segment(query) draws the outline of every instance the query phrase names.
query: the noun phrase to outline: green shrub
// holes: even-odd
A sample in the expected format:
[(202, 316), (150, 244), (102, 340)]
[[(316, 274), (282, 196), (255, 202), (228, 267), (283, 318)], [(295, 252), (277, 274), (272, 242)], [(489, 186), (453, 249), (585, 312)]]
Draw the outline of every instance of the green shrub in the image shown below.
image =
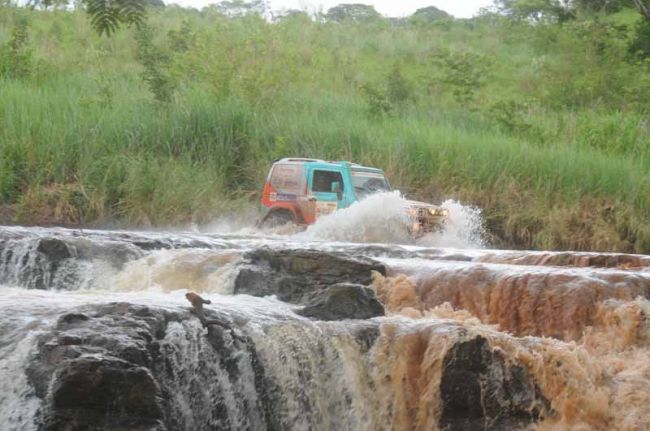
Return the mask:
[(33, 55), (31, 47), (29, 46), (28, 25), (28, 21), (26, 17), (19, 16), (16, 20), (12, 31), (10, 40), (0, 48), (0, 77), (12, 79), (27, 78), (32, 72)]

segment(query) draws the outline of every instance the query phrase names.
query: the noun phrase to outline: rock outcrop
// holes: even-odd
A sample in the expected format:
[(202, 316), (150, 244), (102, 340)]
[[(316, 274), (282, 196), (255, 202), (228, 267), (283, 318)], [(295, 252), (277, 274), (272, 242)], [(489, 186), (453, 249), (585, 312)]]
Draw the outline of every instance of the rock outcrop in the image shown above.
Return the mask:
[(539, 419), (541, 413), (550, 411), (550, 405), (544, 398), (529, 373), (521, 366), (507, 364), (502, 354), (492, 349), (485, 338), (478, 336), (472, 339), (455, 344), (444, 357), (442, 378), (440, 385), (440, 394), (442, 405), (442, 413), (439, 423), (441, 429), (450, 431), (473, 430), (509, 430), (522, 429)]
[[(281, 337), (262, 342), (265, 346), (276, 345), (278, 357), (270, 357), (267, 349), (262, 356), (255, 341), (227, 316), (207, 308), (206, 313), (214, 323), (204, 330), (196, 317), (184, 308), (162, 308), (120, 303), (81, 307), (62, 316), (50, 333), (43, 335), (27, 372), (36, 394), (42, 401), (38, 424), (39, 430), (119, 430), (123, 431), (281, 429), (306, 426), (317, 427), (322, 406), (313, 404), (318, 388), (310, 386), (327, 384), (336, 375), (338, 366), (325, 362), (320, 353), (305, 348), (314, 342), (300, 337), (285, 345), (276, 344), (296, 327), (297, 321), (276, 322), (263, 337)], [(436, 329), (450, 345), (443, 357), (435, 360), (442, 364), (439, 390), (441, 415), (434, 419), (443, 430), (521, 429), (536, 421), (549, 407), (527, 370), (491, 347), (487, 338), (471, 334), (455, 325), (439, 322)], [(394, 398), (378, 393), (387, 376), (381, 373), (373, 380), (371, 368), (388, 366), (377, 349), (389, 342), (380, 335), (381, 321), (366, 320), (345, 328), (353, 357), (370, 367), (364, 374), (371, 380), (355, 382), (366, 396), (354, 401), (350, 397), (358, 392), (327, 392), (321, 402), (345, 405), (354, 402), (389, 410), (394, 407), (381, 404)], [(320, 334), (322, 347), (330, 345), (342, 327), (323, 322), (314, 335)], [(409, 349), (395, 353), (410, 364), (421, 359), (423, 367), (434, 359), (424, 355), (418, 359), (410, 356)], [(343, 427), (350, 427), (358, 417), (353, 416), (327, 419)], [(295, 376), (281, 364), (290, 358), (293, 363), (305, 364)], [(299, 411), (292, 410), (294, 398), (306, 403)], [(404, 333), (404, 342), (413, 342), (413, 334)], [(419, 395), (414, 392), (406, 395), (406, 400)], [(357, 292), (365, 287), (352, 285)], [(284, 384), (296, 385), (290, 391)]]
[[(255, 387), (254, 401), (264, 392), (263, 378), (248, 339), (225, 318), (209, 311), (211, 321), (218, 322), (205, 334), (191, 314), (181, 309), (177, 311), (122, 303), (115, 303), (101, 306), (89, 307), (62, 316), (53, 331), (40, 340), (37, 353), (27, 370), (29, 380), (44, 403), (40, 413), (39, 428), (43, 430), (122, 430), (211, 429), (200, 422), (219, 424), (212, 429), (236, 429), (232, 409), (228, 399), (237, 385)], [(236, 418), (247, 417), (251, 428), (266, 427), (266, 413), (261, 405), (247, 404), (251, 394), (234, 394), (241, 397), (243, 413), (237, 412)], [(182, 357), (186, 339), (194, 340), (202, 365), (196, 363), (192, 357)], [(182, 332), (182, 343), (174, 343), (167, 339), (170, 324)], [(193, 406), (202, 410), (198, 416), (181, 409)], [(207, 390), (197, 390), (202, 385), (207, 385)], [(248, 361), (240, 361), (246, 353)]]
[(331, 286), (317, 293), (309, 301), (308, 305), (297, 312), (301, 315), (327, 321), (350, 319), (366, 319), (384, 315), (384, 307), (375, 296), (374, 291), (367, 287), (361, 285), (344, 283), (340, 283)]
[(330, 286), (341, 283), (349, 283), (367, 286), (372, 282), (372, 272), (376, 271), (382, 274), (387, 273), (384, 265), (372, 259), (361, 257), (352, 257), (343, 253), (308, 250), (277, 250), (266, 248), (261, 248), (244, 254), (245, 267), (241, 268), (235, 281), (234, 294), (247, 294), (255, 296), (265, 296), (276, 295), (280, 300), (296, 304), (307, 305), (314, 296)]

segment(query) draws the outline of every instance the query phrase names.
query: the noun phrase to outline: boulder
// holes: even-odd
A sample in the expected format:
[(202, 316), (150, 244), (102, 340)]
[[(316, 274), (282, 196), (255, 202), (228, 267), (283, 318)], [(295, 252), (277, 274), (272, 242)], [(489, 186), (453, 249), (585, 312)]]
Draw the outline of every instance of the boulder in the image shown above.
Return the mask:
[(138, 366), (123, 360), (106, 356), (98, 357), (86, 356), (64, 362), (55, 375), (51, 389), (51, 398), (52, 412), (43, 424), (45, 429), (117, 429), (164, 430), (161, 394), (160, 388), (147, 368)]
[(327, 321), (335, 320), (354, 319), (366, 319), (384, 315), (384, 307), (375, 296), (374, 292), (369, 288), (358, 284), (341, 283), (331, 286), (315, 294), (309, 301), (307, 306), (297, 312), (301, 315)]
[[(386, 362), (376, 363), (378, 349), (404, 344), (446, 343), (451, 347), (439, 357), (442, 364), (439, 392), (440, 417), (434, 419), (442, 430), (524, 429), (549, 412), (550, 407), (526, 369), (513, 358), (490, 346), (488, 339), (454, 323), (435, 321), (385, 339), (381, 332), (382, 320), (347, 321), (344, 325), (320, 324), (313, 325), (294, 319), (274, 323), (239, 327), (228, 314), (206, 309), (206, 314), (213, 323), (206, 330), (188, 308), (143, 306), (125, 303), (82, 306), (60, 317), (51, 332), (43, 334), (27, 369), (28, 378), (42, 402), (37, 424), (39, 430), (110, 430), (114, 431), (177, 430), (291, 429), (308, 426), (317, 428), (331, 407), (355, 394), (371, 396), (391, 375), (377, 374), (378, 380), (359, 381), (359, 391), (328, 395), (332, 404), (320, 405), (320, 391), (311, 386), (315, 382), (324, 383), (335, 377), (339, 361), (355, 359), (361, 367), (376, 367)], [(323, 290), (302, 312), (325, 319), (378, 315), (381, 306), (368, 289), (361, 285), (339, 284)], [(351, 357), (330, 354), (341, 350), (326, 348), (342, 330), (360, 349)], [(420, 356), (400, 347), (394, 352), (396, 361), (409, 361), (421, 368), (432, 359), (423, 348)], [(357, 422), (341, 418), (338, 429), (353, 428)], [(418, 399), (417, 385), (407, 386), (407, 398)], [(284, 368), (284, 360), (299, 366)], [(253, 343), (249, 330), (259, 337)], [(384, 370), (394, 373), (395, 369), (390, 366)], [(306, 325), (307, 331), (299, 331), (301, 325)], [(297, 390), (300, 402), (295, 404)], [(419, 339), (417, 331), (425, 331)], [(368, 368), (369, 378), (375, 374)]]
[(27, 376), (42, 404), (37, 420), (39, 430), (113, 430), (128, 431), (198, 429), (267, 429), (271, 414), (260, 401), (268, 398), (263, 371), (250, 340), (228, 316), (211, 310), (204, 310), (212, 323), (206, 331), (188, 309), (151, 307), (126, 303), (84, 306), (60, 317), (52, 331), (42, 335), (37, 344), (37, 350), (27, 367)]
[(444, 356), (440, 392), (442, 412), (439, 422), (440, 428), (447, 431), (494, 430), (510, 430), (525, 429), (540, 418), (541, 413), (550, 411), (550, 404), (542, 395), (534, 380), (522, 366), (507, 363), (502, 353), (491, 348), (487, 340), (481, 336), (458, 342)]
[(73, 255), (67, 244), (62, 240), (55, 238), (44, 238), (40, 240), (36, 249), (52, 266), (57, 266), (64, 260), (73, 257)]
[(37, 352), (27, 368), (27, 375), (35, 390), (35, 394), (47, 402), (41, 412), (40, 429), (47, 430), (107, 429), (134, 430), (155, 430), (164, 429), (164, 405), (160, 388), (151, 371), (156, 355), (156, 340), (163, 336), (168, 322), (181, 319), (181, 314), (129, 304), (115, 303), (71, 312), (60, 317), (53, 331), (40, 339)]
[(240, 270), (235, 281), (234, 294), (247, 294), (255, 296), (266, 296), (275, 295), (282, 301), (297, 304), (306, 305), (314, 295), (334, 284), (345, 283), (368, 285), (372, 282), (372, 272), (376, 271), (385, 276), (386, 270), (384, 265), (372, 259), (361, 257), (354, 257), (338, 252), (326, 252), (315, 250), (276, 250), (268, 248), (262, 248), (244, 254), (244, 265)]

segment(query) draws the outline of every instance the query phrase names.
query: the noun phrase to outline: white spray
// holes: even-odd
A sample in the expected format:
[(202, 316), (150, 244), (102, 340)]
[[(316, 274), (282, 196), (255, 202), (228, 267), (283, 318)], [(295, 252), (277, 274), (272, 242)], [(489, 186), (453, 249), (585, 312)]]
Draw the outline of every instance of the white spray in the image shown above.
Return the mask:
[(484, 248), (487, 245), (485, 239), (486, 234), (480, 209), (476, 207), (464, 205), (457, 201), (449, 199), (442, 203), (441, 207), (447, 209), (449, 213), (448, 219), (446, 222), (445, 229), (441, 232), (430, 234), (418, 240), (419, 245), (468, 249)]
[[(411, 222), (407, 214), (407, 209), (412, 203), (402, 197), (400, 193), (398, 191), (373, 195), (344, 209), (322, 218), (298, 236), (311, 239), (367, 243), (412, 243), (413, 239), (409, 234), (407, 228)], [(447, 200), (440, 205), (449, 211), (449, 216), (443, 231), (427, 235), (417, 240), (418, 245), (458, 248), (481, 248), (485, 246), (484, 238), (485, 234), (480, 209), (465, 205), (453, 200)]]
[(407, 211), (409, 205), (399, 192), (391, 192), (372, 195), (365, 199), (356, 203), (345, 209), (339, 210), (327, 216), (321, 218), (304, 232), (298, 235), (305, 238), (337, 241), (371, 243), (400, 243), (409, 242), (409, 235), (407, 229), (409, 221)]

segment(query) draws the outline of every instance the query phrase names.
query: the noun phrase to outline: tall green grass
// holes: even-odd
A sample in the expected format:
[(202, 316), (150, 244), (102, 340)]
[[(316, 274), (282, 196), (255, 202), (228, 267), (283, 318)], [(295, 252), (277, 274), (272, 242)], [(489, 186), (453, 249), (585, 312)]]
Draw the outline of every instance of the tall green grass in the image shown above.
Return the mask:
[[(51, 207), (77, 209), (76, 222), (93, 224), (160, 225), (207, 221), (245, 201), (253, 202), (273, 159), (284, 156), (304, 156), (351, 160), (384, 168), (396, 186), (421, 199), (459, 198), (483, 206), (496, 244), (514, 247), (589, 248), (650, 252), (650, 178), (649, 139), (644, 110), (637, 99), (596, 100), (588, 106), (558, 108), (544, 102), (545, 89), (523, 86), (531, 72), (525, 65), (540, 57), (536, 28), (508, 28), (486, 23), (452, 23), (428, 28), (301, 22), (270, 24), (252, 17), (232, 21), (209, 13), (169, 10), (151, 17), (158, 34), (155, 42), (173, 58), (170, 72), (178, 84), (172, 103), (157, 103), (141, 79), (132, 34), (127, 30), (110, 39), (96, 37), (89, 29), (84, 16), (76, 13), (30, 13), (35, 53), (34, 74), (28, 79), (0, 79), (0, 202), (15, 207), (18, 221), (35, 222)], [(477, 91), (475, 102), (469, 107), (455, 102), (430, 54), (441, 48), (485, 53), (491, 76)], [(407, 103), (395, 103), (387, 115), (372, 115), (362, 86), (370, 84), (382, 89), (394, 65), (399, 64), (411, 92)], [(524, 100), (509, 111), (523, 126), (500, 123), (490, 106), (509, 99)], [(189, 50), (173, 51), (168, 30), (178, 30), (183, 19), (190, 23)], [(0, 46), (9, 36), (12, 19), (0, 20)], [(617, 73), (642, 73), (621, 62)], [(531, 40), (511, 40), (510, 31), (529, 36)]]

